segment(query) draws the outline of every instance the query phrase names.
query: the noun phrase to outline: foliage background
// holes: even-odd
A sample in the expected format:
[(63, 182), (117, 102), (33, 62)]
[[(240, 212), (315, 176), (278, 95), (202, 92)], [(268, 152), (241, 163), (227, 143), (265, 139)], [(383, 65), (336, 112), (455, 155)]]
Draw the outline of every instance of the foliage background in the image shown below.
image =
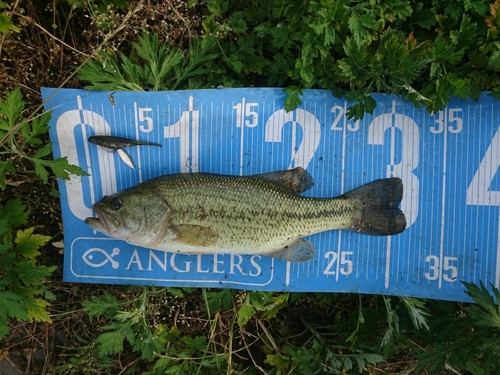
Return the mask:
[(368, 94), (375, 91), (395, 93), (431, 110), (441, 109), (452, 95), (475, 98), (481, 90), (500, 96), (500, 1), (472, 0), (367, 0), (266, 0), (188, 0), (56, 0), (50, 1), (20, 0), (0, 4), (0, 243), (0, 373), (111, 373), (190, 374), (194, 373), (309, 374), (362, 372), (376, 374), (411, 372), (493, 374), (500, 366), (500, 312), (497, 301), (480, 285), (467, 285), (467, 290), (476, 301), (474, 305), (368, 295), (246, 292), (233, 290), (142, 288), (61, 283), (63, 232), (55, 177), (80, 172), (61, 160), (51, 161), (46, 124), (49, 115), (41, 113), (39, 86), (88, 87), (92, 89), (158, 90), (226, 86), (278, 86), (287, 88), (289, 109), (300, 103), (300, 88), (327, 88), (356, 101), (349, 114), (358, 118), (376, 105)]

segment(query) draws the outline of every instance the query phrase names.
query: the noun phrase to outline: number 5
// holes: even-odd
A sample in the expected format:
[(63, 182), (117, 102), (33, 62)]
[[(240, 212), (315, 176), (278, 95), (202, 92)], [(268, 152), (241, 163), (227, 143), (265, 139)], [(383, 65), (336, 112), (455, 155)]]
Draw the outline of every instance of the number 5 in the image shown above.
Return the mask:
[[(146, 114), (144, 113), (151, 112), (152, 112), (152, 108), (146, 107), (141, 107), (137, 108), (137, 103), (134, 103), (135, 110), (136, 116), (137, 114), (136, 120), (136, 124), (142, 132), (147, 133), (151, 132), (153, 129), (153, 121), (152, 117), (144, 115)], [(143, 125), (143, 124), (139, 125), (139, 122), (144, 122), (147, 124)]]

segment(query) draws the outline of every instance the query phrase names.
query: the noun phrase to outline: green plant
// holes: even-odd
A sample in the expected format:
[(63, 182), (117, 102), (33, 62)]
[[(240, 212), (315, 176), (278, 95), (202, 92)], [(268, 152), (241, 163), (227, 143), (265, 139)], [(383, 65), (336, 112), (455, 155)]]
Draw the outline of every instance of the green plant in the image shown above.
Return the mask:
[(139, 38), (138, 43), (132, 43), (133, 47), (130, 58), (120, 52), (118, 56), (110, 55), (103, 51), (99, 53), (96, 60), (88, 60), (82, 67), (79, 73), (79, 79), (92, 83), (84, 88), (95, 90), (136, 90), (141, 91), (145, 89), (156, 90), (173, 90), (181, 88), (200, 88), (209, 85), (207, 78), (211, 70), (206, 66), (214, 64), (213, 60), (218, 56), (213, 53), (216, 45), (214, 38), (202, 38), (194, 39), (186, 52), (178, 48), (159, 44), (158, 35), (154, 34), (143, 33)]
[(304, 319), (301, 320), (308, 331), (306, 337), (302, 342), (295, 344), (285, 342), (282, 348), (276, 353), (271, 353), (267, 354), (265, 362), (269, 364), (279, 373), (283, 371), (287, 373), (310, 374), (318, 373), (321, 374), (341, 374), (358, 372), (359, 373), (366, 372), (369, 366), (383, 361), (383, 356), (380, 354), (361, 349), (354, 349), (333, 339), (336, 335), (332, 331), (333, 325), (323, 325), (312, 323)]
[(14, 25), (9, 14), (3, 10), (8, 7), (8, 4), (2, 1), (0, 1), (0, 33), (7, 33), (11, 31), (18, 32), (21, 30), (18, 27)]
[(427, 345), (421, 351), (418, 357), (418, 363), (414, 366), (413, 370), (439, 371), (446, 368), (451, 369), (458, 373), (466, 372), (476, 375), (496, 374), (500, 366), (500, 307), (499, 303), (500, 293), (496, 288), (492, 287), (493, 297), (481, 282), (479, 286), (469, 283), (464, 283), (468, 295), (476, 302), (464, 308), (464, 314), (458, 316), (452, 310), (450, 314), (440, 309), (435, 312), (436, 317), (431, 327), (431, 336), (426, 338)]
[(241, 326), (245, 325), (257, 312), (261, 313), (264, 319), (273, 319), (281, 309), (286, 306), (291, 294), (290, 292), (278, 293), (260, 292), (256, 291), (254, 292), (249, 292), (246, 297), (244, 302), (240, 307), (238, 313), (238, 324)]
[(181, 289), (158, 290), (150, 288), (141, 288), (132, 290), (133, 298), (122, 300), (109, 293), (104, 293), (102, 297), (93, 296), (82, 302), (83, 309), (88, 315), (91, 323), (100, 322), (100, 332), (93, 342), (83, 342), (81, 347), (75, 348), (76, 354), (72, 355), (67, 364), (58, 368), (58, 373), (76, 369), (85, 372), (104, 367), (112, 367), (116, 366), (115, 356), (123, 355), (129, 350), (138, 354), (138, 358), (131, 359), (121, 373), (136, 373), (142, 363), (147, 362), (149, 370), (146, 374), (191, 374), (202, 371), (208, 374), (219, 374), (226, 361), (224, 353), (209, 352), (210, 344), (209, 340), (202, 336), (190, 337), (182, 334), (175, 325), (169, 326), (156, 320), (159, 309), (163, 309), (169, 304), (182, 299), (185, 295)]
[[(206, 37), (194, 40), (186, 55), (176, 48), (158, 45), (158, 36), (143, 34), (127, 58), (123, 53), (116, 57), (102, 53), (97, 61), (88, 61), (79, 79), (90, 81), (92, 89), (128, 89), (138, 90), (150, 88), (155, 90), (223, 86), (270, 86), (287, 87), (286, 109), (291, 110), (300, 104), (300, 88), (319, 88), (332, 90), (337, 96), (345, 96), (351, 103), (348, 113), (349, 117), (360, 118), (367, 112), (372, 113), (376, 105), (370, 94), (374, 92), (394, 93), (408, 99), (418, 106), (426, 105), (429, 111), (441, 110), (453, 96), (464, 98), (477, 98), (481, 90), (490, 90), (494, 96), (500, 95), (500, 80), (497, 73), (500, 66), (500, 41), (496, 29), (500, 20), (498, 1), (489, 8), (485, 0), (479, 2), (426, 0), (419, 3), (403, 0), (382, 1), (320, 0), (305, 2), (297, 0), (286, 2), (271, 0), (232, 2), (225, 0), (208, 0), (206, 4), (207, 18), (202, 22)], [(195, 48), (204, 44), (210, 48)]]
[(49, 267), (37, 264), (37, 258), (40, 254), (39, 249), (46, 244), (50, 237), (34, 233), (34, 227), (23, 229), (17, 229), (26, 224), (28, 217), (27, 209), (19, 198), (8, 201), (5, 205), (0, 206), (0, 338), (9, 332), (8, 319), (27, 321), (52, 322), (46, 309), (50, 301), (55, 299), (54, 293), (50, 292), (45, 283), (56, 267), (54, 266)]
[[(202, 25), (209, 35), (218, 35), (219, 45), (225, 62), (242, 80), (245, 85), (284, 86), (331, 89), (338, 95), (354, 101), (349, 110), (349, 116), (358, 118), (376, 107), (369, 94), (375, 92), (393, 93), (407, 98), (418, 105), (426, 105), (431, 112), (441, 109), (452, 96), (476, 98), (480, 90), (492, 90), (495, 95), (500, 95), (500, 81), (497, 74), (500, 65), (497, 28), (498, 22), (498, 1), (489, 9), (486, 1), (441, 1), (429, 0), (417, 3), (402, 0), (386, 1), (317, 1), (305, 2), (257, 1), (251, 6), (246, 2), (231, 3), (226, 0), (212, 0), (207, 2), (209, 15)], [(484, 79), (493, 75), (497, 77), (492, 80)], [(296, 99), (289, 106), (297, 105)]]
[(52, 151), (52, 144), (46, 141), (50, 112), (45, 112), (29, 120), (23, 117), (25, 109), (25, 104), (19, 88), (6, 93), (5, 98), (0, 98), (0, 154), (2, 158), (0, 162), (0, 190), (6, 189), (7, 176), (15, 173), (26, 160), (34, 166), (34, 172), (43, 182), (47, 182), (49, 175), (48, 168), (59, 178), (68, 179), (70, 173), (82, 176), (85, 172), (78, 167), (68, 163), (66, 157), (53, 160), (45, 159)]

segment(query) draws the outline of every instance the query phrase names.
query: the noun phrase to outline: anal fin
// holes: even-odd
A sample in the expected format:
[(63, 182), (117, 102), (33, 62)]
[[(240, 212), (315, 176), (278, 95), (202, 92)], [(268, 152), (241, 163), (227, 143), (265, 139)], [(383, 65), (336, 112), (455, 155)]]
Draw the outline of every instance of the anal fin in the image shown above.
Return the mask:
[(267, 254), (272, 257), (285, 261), (294, 262), (305, 262), (310, 260), (314, 258), (315, 254), (315, 249), (314, 245), (310, 242), (302, 239), (299, 239), (289, 245), (285, 246), (284, 248), (273, 251)]

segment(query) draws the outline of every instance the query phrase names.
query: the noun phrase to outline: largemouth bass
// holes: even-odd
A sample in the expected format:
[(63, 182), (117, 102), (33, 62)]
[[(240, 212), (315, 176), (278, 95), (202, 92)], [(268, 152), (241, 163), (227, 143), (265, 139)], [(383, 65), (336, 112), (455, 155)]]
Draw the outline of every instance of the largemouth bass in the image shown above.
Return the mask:
[(406, 226), (405, 216), (398, 206), (402, 198), (403, 186), (399, 177), (377, 180), (335, 198), (312, 198), (298, 195), (314, 184), (312, 178), (302, 167), (297, 169), (250, 176), (230, 176), (202, 173), (168, 175), (150, 180), (133, 187), (104, 198), (92, 206), (98, 218), (87, 218), (84, 222), (94, 229), (114, 238), (126, 241), (134, 245), (171, 252), (188, 253), (222, 253), (266, 255), (288, 261), (299, 262), (311, 260), (315, 254), (314, 245), (301, 237), (324, 231), (342, 229), (370, 235), (392, 235), (402, 232)]

